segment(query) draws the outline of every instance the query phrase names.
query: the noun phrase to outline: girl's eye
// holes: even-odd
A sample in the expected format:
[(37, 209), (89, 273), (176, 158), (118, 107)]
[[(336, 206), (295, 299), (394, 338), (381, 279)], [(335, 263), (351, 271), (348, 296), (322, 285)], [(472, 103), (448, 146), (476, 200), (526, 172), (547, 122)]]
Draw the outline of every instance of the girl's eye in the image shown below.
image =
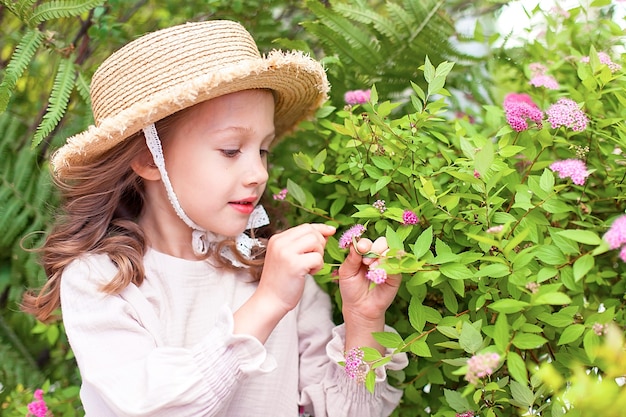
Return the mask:
[(236, 156), (240, 153), (240, 150), (238, 149), (222, 149), (221, 152), (227, 157), (232, 158)]
[(268, 158), (270, 154), (269, 150), (261, 149), (260, 152), (261, 157), (264, 158)]

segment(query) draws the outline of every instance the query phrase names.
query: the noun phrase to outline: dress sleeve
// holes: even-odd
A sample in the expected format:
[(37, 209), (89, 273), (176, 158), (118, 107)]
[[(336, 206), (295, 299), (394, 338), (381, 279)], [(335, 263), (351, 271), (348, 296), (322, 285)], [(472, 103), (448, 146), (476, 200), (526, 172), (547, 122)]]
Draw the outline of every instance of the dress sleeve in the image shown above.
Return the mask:
[[(158, 332), (151, 332), (128, 300), (133, 290), (138, 294), (139, 290), (132, 284), (120, 295), (105, 294), (99, 288), (115, 274), (115, 268), (106, 256), (98, 255), (75, 261), (63, 272), (61, 288), (62, 315), (67, 335), (80, 368), (83, 385), (96, 392), (95, 407), (105, 407), (119, 416), (220, 416), (220, 410), (232, 400), (233, 386), (247, 376), (271, 371), (276, 365), (258, 340), (249, 336), (233, 335), (233, 314), (226, 306), (219, 313), (217, 324), (201, 342), (189, 349), (162, 346)], [(87, 410), (93, 415), (108, 415), (103, 409)]]
[[(332, 321), (330, 297), (319, 288), (311, 277), (299, 306), (298, 317), (300, 360), (300, 380), (301, 404), (306, 412), (316, 417), (328, 417), (343, 416), (376, 417), (389, 416), (398, 405), (402, 395), (402, 391), (389, 385), (386, 375), (386, 369), (397, 370), (403, 369), (409, 363), (405, 353), (396, 354), (389, 363), (376, 369), (376, 380), (374, 392), (370, 393), (365, 387), (347, 376), (343, 367), (337, 363), (344, 360), (345, 331), (343, 325), (335, 326)], [(385, 331), (395, 331), (390, 327), (386, 326)]]

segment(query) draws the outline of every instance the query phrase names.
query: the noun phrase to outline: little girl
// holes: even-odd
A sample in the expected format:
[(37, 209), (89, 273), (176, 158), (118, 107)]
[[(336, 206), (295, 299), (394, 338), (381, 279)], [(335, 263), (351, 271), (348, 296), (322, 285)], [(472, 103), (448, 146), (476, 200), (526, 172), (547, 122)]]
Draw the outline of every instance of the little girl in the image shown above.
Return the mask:
[(376, 385), (372, 394), (341, 367), (345, 352), (368, 346), (388, 355), (371, 334), (386, 330), (383, 315), (397, 293), (400, 277), (394, 277), (370, 290), (365, 274), (372, 260), (358, 255), (371, 250), (380, 254), (388, 248), (385, 239), (360, 239), (338, 271), (344, 325), (333, 325), (329, 298), (310, 277), (322, 268), (325, 242), (336, 230), (325, 224), (303, 224), (262, 240), (254, 231), (270, 222), (259, 203), (268, 181), (267, 156), (271, 144), (313, 113), (327, 99), (328, 83), (321, 65), (299, 52), (273, 52), (262, 58), (250, 34), (237, 22), (211, 21), (180, 25), (139, 37), (109, 57), (93, 76), (91, 89), (95, 126), (71, 138), (52, 158), (54, 177), (63, 195), (63, 212), (42, 249), (42, 260), (49, 278), (41, 292), (25, 294), (22, 308), (47, 322), (59, 307), (82, 376), (81, 399), (88, 417), (123, 416), (297, 416), (299, 411), (316, 416), (388, 416), (398, 404), (402, 393), (388, 384), (385, 369), (402, 369), (407, 363), (405, 355), (394, 355), (387, 365), (376, 369)]

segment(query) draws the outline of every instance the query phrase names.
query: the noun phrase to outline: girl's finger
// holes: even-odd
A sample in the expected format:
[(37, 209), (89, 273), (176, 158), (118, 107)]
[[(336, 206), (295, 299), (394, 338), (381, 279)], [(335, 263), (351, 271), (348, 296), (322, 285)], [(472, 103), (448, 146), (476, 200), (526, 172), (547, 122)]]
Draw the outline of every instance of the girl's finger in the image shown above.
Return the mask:
[(385, 237), (378, 237), (372, 244), (370, 249), (371, 251), (379, 254), (383, 254), (384, 252), (388, 250), (388, 245), (387, 241)]

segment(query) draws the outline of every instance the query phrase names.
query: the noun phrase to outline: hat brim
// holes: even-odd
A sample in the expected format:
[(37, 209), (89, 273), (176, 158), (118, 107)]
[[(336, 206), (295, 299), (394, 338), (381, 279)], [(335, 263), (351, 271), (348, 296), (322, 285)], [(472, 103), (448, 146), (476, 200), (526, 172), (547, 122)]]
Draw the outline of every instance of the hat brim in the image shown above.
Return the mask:
[(87, 130), (69, 138), (64, 146), (55, 152), (52, 158), (52, 164), (55, 175), (61, 178), (71, 166), (82, 166), (93, 162), (103, 154), (147, 126), (181, 110), (207, 100), (231, 93), (252, 89), (268, 89), (274, 91), (275, 101), (275, 121), (276, 137), (280, 138), (294, 129), (301, 121), (312, 117), (317, 108), (326, 101), (329, 87), (323, 68), (314, 60), (298, 51), (290, 52), (273, 51), (265, 57), (243, 61), (224, 70), (202, 75), (185, 83), (154, 93), (149, 100), (137, 103), (121, 111), (114, 116), (104, 119), (96, 126), (92, 125)]

